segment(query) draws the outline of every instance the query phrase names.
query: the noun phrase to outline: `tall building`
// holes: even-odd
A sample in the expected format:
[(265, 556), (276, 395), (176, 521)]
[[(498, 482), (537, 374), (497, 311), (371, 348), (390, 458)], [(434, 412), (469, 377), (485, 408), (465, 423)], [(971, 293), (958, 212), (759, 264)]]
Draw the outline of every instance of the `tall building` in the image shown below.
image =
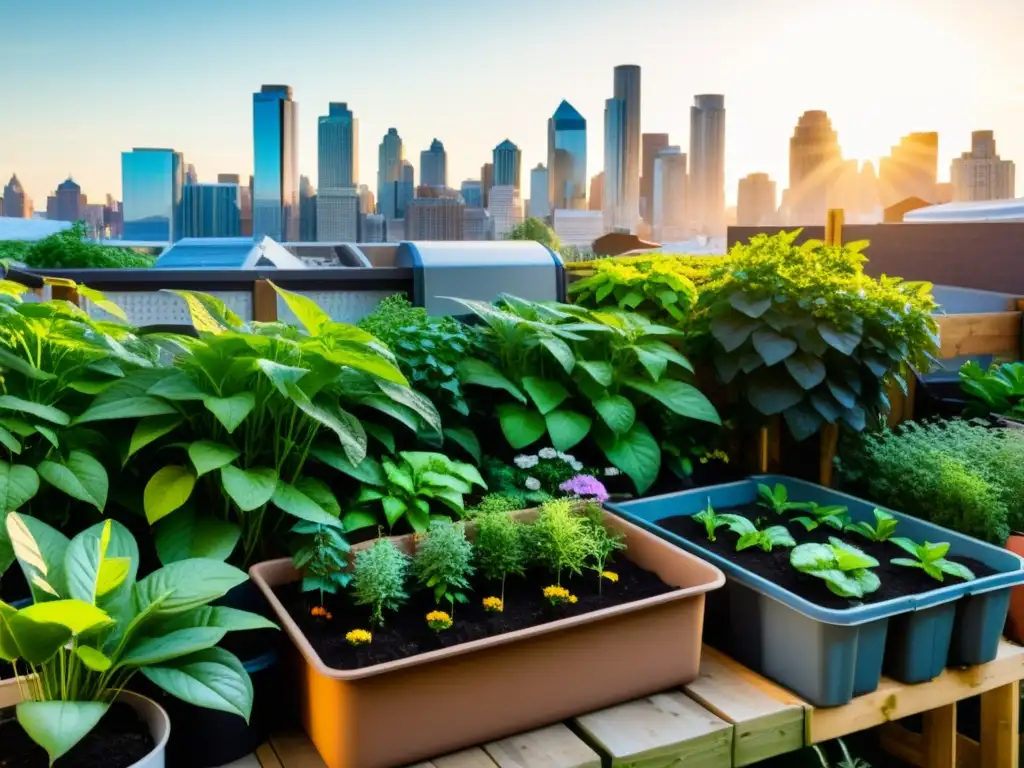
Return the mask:
[(236, 237), (241, 236), (241, 204), (239, 183), (187, 183), (183, 186), (182, 203), (182, 237), (213, 238)]
[(482, 185), (481, 181), (473, 179), (468, 179), (463, 181), (460, 188), (460, 192), (468, 209), (484, 208)]
[(640, 182), (640, 203), (641, 217), (650, 224), (653, 219), (653, 196), (654, 166), (655, 160), (659, 152), (669, 145), (669, 135), (665, 133), (643, 133), (641, 138), (642, 154), (642, 170)]
[(405, 219), (405, 238), (409, 240), (448, 241), (460, 241), (464, 239), (464, 213), (466, 206), (460, 195), (454, 190), (433, 186), (421, 186), (417, 192), (417, 196), (408, 203)]
[(186, 184), (197, 184), (199, 180), (197, 172), (193, 164), (188, 164), (186, 167), (184, 183)]
[(935, 189), (937, 181), (939, 135), (935, 132), (913, 133), (901, 138), (899, 144), (892, 147), (890, 155), (881, 159), (878, 176), (882, 207), (889, 207), (910, 197), (916, 197), (931, 203), (935, 203)]
[(57, 187), (55, 194), (48, 200), (47, 219), (74, 222), (83, 218), (86, 199), (81, 191), (81, 187), (74, 180), (69, 177)]
[(360, 184), (358, 188), (358, 192), (360, 200), (360, 210), (362, 214), (371, 214), (375, 212), (376, 208), (376, 200), (373, 191), (365, 184)]
[(833, 129), (830, 120), (824, 111), (814, 110), (805, 112), (800, 118), (790, 142), (789, 175), (789, 186), (784, 196), (786, 223), (792, 225), (820, 225), (825, 221), (830, 190), (843, 170), (842, 157), (837, 134)]
[(591, 178), (589, 192), (589, 210), (594, 211), (603, 211), (604, 185), (605, 173), (602, 171)]
[(640, 66), (622, 65), (614, 68), (614, 96), (607, 100), (605, 106), (605, 166), (604, 195), (605, 229), (611, 230), (635, 232), (639, 218), (640, 155), (641, 151), (640, 136), (641, 73)]
[(359, 209), (358, 176), (358, 121), (345, 102), (331, 102), (327, 114), (318, 118), (318, 186), (316, 194), (314, 239), (323, 242), (355, 242), (358, 238)]
[[(581, 210), (586, 207), (587, 181), (586, 120), (571, 104), (563, 100), (548, 122), (548, 147), (547, 160), (549, 191), (547, 195), (551, 209), (566, 209)], [(531, 204), (534, 196), (531, 190)]]
[(447, 188), (447, 155), (442, 142), (435, 138), (428, 149), (421, 152), (420, 159), (421, 168), (420, 173), (420, 182), (421, 186)]
[(993, 131), (974, 131), (972, 135), (972, 147), (970, 152), (966, 152), (951, 162), (951, 179), (954, 190), (954, 201), (981, 201), (1013, 198), (1015, 193), (1015, 164), (1009, 160), (1002, 160), (998, 154)]
[(292, 100), (292, 87), (284, 85), (263, 85), (260, 91), (253, 94), (253, 135), (254, 157), (253, 212), (253, 235), (257, 238), (268, 236), (278, 241), (296, 241), (300, 234), (300, 223), (298, 153), (298, 104)]
[(362, 206), (359, 192), (354, 186), (335, 191), (329, 196), (325, 196), (322, 190), (318, 190), (316, 200), (315, 239), (320, 242), (359, 242), (359, 223)]
[(485, 163), (481, 168), (481, 186), (483, 207), (486, 208), (489, 206), (489, 196), (490, 190), (494, 185), (494, 167), (493, 163)]
[(380, 214), (367, 213), (360, 216), (360, 230), (358, 242), (363, 243), (382, 243), (387, 241), (387, 224), (384, 216)]
[(404, 158), (404, 148), (402, 140), (395, 128), (389, 128), (379, 147), (377, 204), (380, 212), (388, 221), (400, 218), (397, 208), (397, 186), (402, 180), (402, 170)]
[(252, 236), (252, 176), (247, 184), (242, 184), (240, 174), (219, 173), (217, 179), (218, 183), (227, 184), (236, 184), (239, 188), (240, 220), (240, 228), (239, 235), (244, 237)]
[(688, 210), (688, 198), (687, 155), (677, 146), (668, 146), (659, 151), (655, 159), (653, 170), (652, 199), (652, 235), (657, 242), (679, 242), (689, 238), (691, 231), (691, 217)]
[(184, 170), (182, 155), (172, 149), (148, 148), (136, 148), (129, 152), (122, 153), (122, 196), (123, 235), (125, 240), (171, 243), (182, 237), (182, 193)]
[(14, 218), (31, 218), (33, 211), (32, 201), (26, 194), (22, 185), (16, 174), (13, 174), (3, 191), (3, 216)]
[(552, 227), (562, 244), (566, 246), (572, 246), (587, 251), (591, 250), (593, 242), (604, 234), (604, 225), (603, 212), (599, 210), (565, 210), (557, 209), (553, 212), (552, 221)]
[(481, 207), (467, 207), (464, 210), (463, 221), (464, 219), (464, 239), (467, 241), (484, 241), (492, 239), (492, 225), (489, 213)]
[(752, 173), (739, 181), (737, 211), (737, 226), (757, 226), (765, 224), (772, 220), (776, 213), (776, 183), (770, 179), (767, 173)]
[(299, 187), (299, 231), (297, 240), (301, 242), (314, 242), (318, 240), (318, 195), (309, 178), (303, 174), (300, 178)]
[(715, 94), (695, 95), (695, 102), (691, 109), (690, 134), (690, 185), (689, 194), (691, 214), (699, 232), (712, 235), (724, 234), (725, 194), (725, 130), (726, 114), (723, 95)]
[(496, 146), (493, 152), (493, 186), (512, 186), (517, 190), (521, 190), (521, 150), (507, 138)]
[(491, 190), (488, 211), (491, 217), (494, 240), (503, 240), (512, 229), (523, 221), (523, 207), (518, 189), (511, 185), (495, 185)]
[(545, 220), (550, 214), (551, 210), (549, 202), (549, 171), (543, 164), (539, 164), (530, 171), (530, 194), (528, 216), (534, 218)]

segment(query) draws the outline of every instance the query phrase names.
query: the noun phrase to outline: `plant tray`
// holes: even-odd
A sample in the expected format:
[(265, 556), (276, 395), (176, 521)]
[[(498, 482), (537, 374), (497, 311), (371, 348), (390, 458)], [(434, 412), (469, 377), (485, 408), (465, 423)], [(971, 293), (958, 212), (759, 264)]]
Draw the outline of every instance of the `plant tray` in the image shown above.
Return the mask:
[(882, 672), (905, 684), (923, 682), (937, 677), (945, 666), (982, 664), (994, 659), (1008, 611), (1011, 586), (1024, 583), (1024, 560), (1015, 554), (907, 515), (892, 512), (899, 522), (898, 534), (918, 541), (951, 542), (950, 555), (972, 558), (996, 572), (969, 582), (952, 583), (931, 591), (844, 609), (824, 608), (659, 525), (665, 518), (693, 515), (711, 503), (718, 512), (756, 502), (758, 483), (786, 485), (791, 500), (846, 506), (853, 520), (873, 522), (874, 504), (821, 486), (784, 476), (763, 475), (728, 484), (609, 505), (612, 511), (721, 568), (727, 574), (727, 586), (708, 601), (708, 641), (817, 706), (836, 706), (876, 689)]
[[(256, 564), (249, 573), (263, 592), (298, 653), (296, 678), (303, 726), (329, 768), (382, 768), (410, 764), (696, 680), (699, 669), (705, 594), (726, 582), (720, 570), (622, 519), (605, 512), (605, 524), (625, 534), (627, 558), (678, 589), (657, 596), (360, 669), (344, 670), (327, 668), (277, 596), (274, 588), (300, 578), (288, 558)], [(394, 542), (407, 551), (415, 545), (413, 536), (395, 537)]]

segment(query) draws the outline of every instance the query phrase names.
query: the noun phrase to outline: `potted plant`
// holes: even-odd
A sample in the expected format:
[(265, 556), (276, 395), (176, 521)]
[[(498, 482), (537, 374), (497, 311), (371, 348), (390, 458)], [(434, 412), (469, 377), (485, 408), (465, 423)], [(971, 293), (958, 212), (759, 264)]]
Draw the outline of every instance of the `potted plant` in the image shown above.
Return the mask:
[[(50, 764), (74, 752), (77, 744), (89, 753), (103, 750), (104, 741), (113, 738), (118, 748), (91, 765), (113, 768), (132, 766), (161, 766), (169, 728), (165, 713), (150, 700), (124, 691), (138, 672), (166, 691), (195, 704), (248, 718), (252, 703), (252, 685), (237, 658), (216, 645), (229, 631), (266, 628), (273, 625), (259, 615), (207, 605), (246, 579), (242, 571), (213, 559), (194, 558), (170, 565), (137, 580), (138, 546), (128, 530), (112, 520), (90, 527), (70, 540), (40, 520), (13, 511), (6, 516), (6, 528), (20, 566), (32, 587), (33, 603), (19, 610), (0, 602), (0, 657), (14, 665), (16, 678), (3, 684), (5, 703), (14, 705), (16, 718), (0, 725), (0, 745), (5, 755), (28, 761), (45, 752)], [(129, 710), (134, 710), (147, 724), (141, 727)]]
[[(407, 764), (693, 680), (699, 665), (704, 594), (723, 583), (719, 571), (594, 505), (559, 498), (531, 511), (484, 511), (466, 523), (435, 520), (426, 534), (385, 537), (348, 547), (331, 536), (293, 560), (283, 559), (257, 564), (250, 570), (301, 657), (301, 713), (304, 727), (328, 766), (374, 768)], [(509, 695), (511, 674), (521, 694)]]

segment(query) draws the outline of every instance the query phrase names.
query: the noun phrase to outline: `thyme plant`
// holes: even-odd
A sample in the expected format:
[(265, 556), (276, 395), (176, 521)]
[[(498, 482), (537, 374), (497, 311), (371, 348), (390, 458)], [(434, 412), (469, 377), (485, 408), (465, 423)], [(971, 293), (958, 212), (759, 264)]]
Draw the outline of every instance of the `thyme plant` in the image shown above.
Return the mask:
[(505, 582), (508, 575), (523, 575), (525, 571), (527, 555), (525, 546), (524, 525), (512, 518), (507, 511), (498, 510), (480, 514), (476, 519), (476, 529), (475, 552), (480, 572), (488, 579), (501, 581), (501, 600), (504, 605)]
[(371, 607), (371, 622), (377, 626), (384, 626), (383, 610), (396, 611), (408, 600), (405, 583), (411, 559), (396, 548), (389, 539), (380, 538), (368, 549), (358, 552), (355, 557), (352, 584), (354, 600), (357, 605)]
[(464, 525), (441, 519), (436, 519), (430, 522), (429, 530), (420, 541), (413, 560), (413, 572), (421, 587), (432, 590), (435, 602), (440, 603), (442, 599), (448, 602), (454, 615), (455, 604), (469, 602), (465, 592), (471, 588), (469, 578), (475, 571), (473, 564), (473, 547), (466, 537)]
[(537, 559), (556, 575), (556, 584), (560, 586), (562, 572), (567, 571), (579, 575), (593, 551), (590, 533), (585, 519), (574, 512), (574, 502), (567, 499), (556, 499), (544, 503), (540, 509), (536, 522), (532, 526), (532, 542), (535, 548)]

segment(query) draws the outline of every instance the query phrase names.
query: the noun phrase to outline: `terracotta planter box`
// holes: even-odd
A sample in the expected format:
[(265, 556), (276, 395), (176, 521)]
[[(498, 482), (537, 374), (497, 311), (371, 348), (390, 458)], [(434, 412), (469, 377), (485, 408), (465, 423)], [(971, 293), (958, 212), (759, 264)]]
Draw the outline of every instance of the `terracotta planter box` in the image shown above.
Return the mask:
[[(274, 587), (296, 581), (300, 577), (287, 558), (252, 566), (250, 576), (267, 598), (298, 652), (300, 709), (305, 730), (330, 768), (394, 768), (535, 728), (607, 706), (688, 683), (697, 677), (700, 659), (705, 593), (725, 584), (720, 570), (617, 517), (605, 512), (605, 525), (625, 533), (628, 559), (681, 589), (654, 597), (365, 668), (348, 670), (327, 668), (273, 592)], [(414, 545), (412, 535), (394, 539), (407, 551)]]

